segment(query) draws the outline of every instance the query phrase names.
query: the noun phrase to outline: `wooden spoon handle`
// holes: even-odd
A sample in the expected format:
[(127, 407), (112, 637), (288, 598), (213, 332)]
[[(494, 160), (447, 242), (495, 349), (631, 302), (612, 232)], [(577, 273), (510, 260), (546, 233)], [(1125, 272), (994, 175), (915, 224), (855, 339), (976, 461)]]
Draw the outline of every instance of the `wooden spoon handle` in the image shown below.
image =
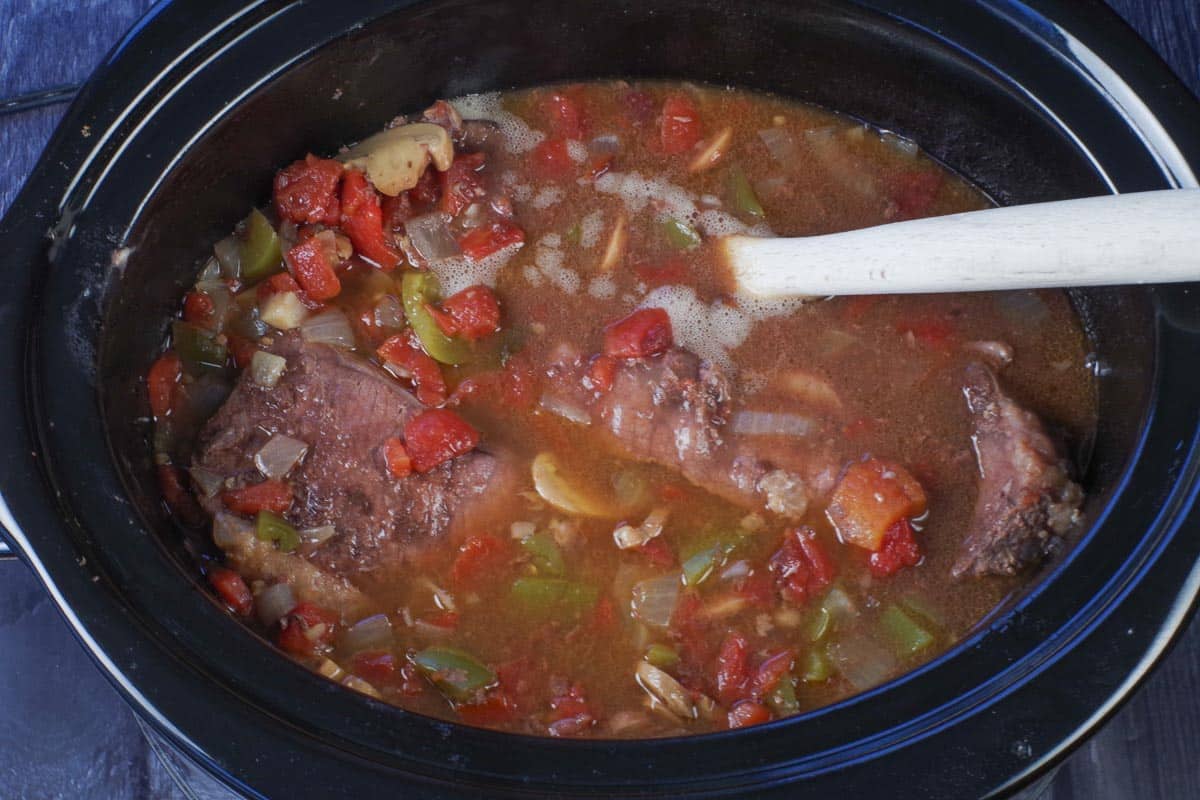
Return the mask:
[(1200, 189), (1143, 192), (992, 209), (896, 223), (837, 234), (795, 238), (726, 237), (721, 244), (740, 289), (753, 295), (781, 297), (897, 293), (924, 293), (1200, 281)]

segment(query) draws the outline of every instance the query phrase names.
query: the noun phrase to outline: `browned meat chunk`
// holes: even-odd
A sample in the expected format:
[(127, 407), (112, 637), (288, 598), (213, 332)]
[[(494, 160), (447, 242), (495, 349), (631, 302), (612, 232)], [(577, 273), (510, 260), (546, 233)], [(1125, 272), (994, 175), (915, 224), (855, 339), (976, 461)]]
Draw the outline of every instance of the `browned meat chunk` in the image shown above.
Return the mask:
[(964, 393), (974, 421), (973, 441), (981, 477), (973, 518), (959, 558), (953, 568), (953, 575), (1011, 575), (1053, 553), (1080, 520), (1079, 507), (1084, 497), (1079, 486), (1070, 479), (1070, 465), (1034, 414), (1020, 406), (1001, 390), (994, 372), (979, 363), (967, 367)]
[[(498, 488), (500, 471), (496, 457), (477, 451), (458, 457), (425, 474), (395, 480), (386, 471), (380, 450), (386, 439), (400, 434), (406, 422), (423, 409), (413, 396), (381, 370), (351, 354), (326, 345), (305, 343), (297, 334), (282, 336), (271, 351), (287, 359), (286, 369), (275, 387), (269, 389), (255, 383), (247, 370), (226, 402), (201, 430), (194, 463), (238, 486), (262, 481), (254, 456), (274, 434), (282, 434), (308, 444), (307, 454), (287, 477), (296, 498), (287, 517), (301, 529), (333, 524), (337, 534), (307, 554), (315, 564), (344, 577), (396, 568), (414, 548), (440, 537), (471, 513), (484, 493)], [(220, 495), (200, 500), (211, 514), (223, 510)]]
[(729, 424), (733, 413), (729, 382), (720, 370), (690, 352), (674, 348), (661, 356), (621, 360), (608, 391), (592, 393), (584, 389), (587, 365), (572, 353), (564, 353), (551, 373), (554, 390), (589, 409), (593, 424), (605, 431), (613, 448), (627, 457), (676, 469), (689, 481), (714, 494), (752, 510), (767, 510), (789, 518), (802, 518), (811, 502), (828, 492), (837, 474), (837, 462), (817, 444), (807, 443), (802, 447), (793, 441), (784, 446), (733, 433)]

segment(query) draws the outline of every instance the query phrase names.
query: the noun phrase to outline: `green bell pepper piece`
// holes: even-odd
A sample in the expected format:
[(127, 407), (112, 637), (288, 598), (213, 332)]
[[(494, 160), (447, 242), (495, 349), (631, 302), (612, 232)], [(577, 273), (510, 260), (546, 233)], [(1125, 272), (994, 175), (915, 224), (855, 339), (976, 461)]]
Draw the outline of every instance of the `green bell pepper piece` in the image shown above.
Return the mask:
[(594, 587), (559, 578), (524, 577), (514, 582), (510, 594), (512, 600), (523, 612), (532, 616), (545, 617), (576, 618), (593, 606), (598, 598), (598, 590)]
[(406, 318), (429, 355), (443, 364), (459, 365), (471, 360), (472, 349), (466, 340), (448, 336), (442, 331), (424, 305), (435, 303), (440, 299), (440, 292), (436, 276), (428, 272), (411, 271), (404, 273), (401, 284), (402, 303)]
[(700, 234), (688, 224), (673, 218), (668, 218), (664, 223), (664, 229), (668, 242), (677, 249), (690, 249), (698, 246), (701, 242)]
[(814, 642), (818, 642), (828, 633), (832, 618), (830, 612), (823, 605), (817, 609), (808, 626), (808, 633), (810, 641)]
[(680, 657), (675, 650), (665, 645), (655, 643), (648, 646), (643, 658), (650, 664), (663, 670), (667, 670), (679, 663)]
[(240, 266), (241, 278), (250, 283), (256, 282), (281, 270), (282, 259), (279, 237), (267, 219), (258, 209), (254, 209), (246, 219), (244, 236), (240, 244)]
[(799, 702), (796, 695), (795, 678), (789, 674), (784, 676), (768, 694), (765, 699), (768, 706), (779, 716), (786, 716), (798, 713), (800, 709)]
[(464, 701), (471, 699), (474, 694), (495, 684), (498, 679), (493, 671), (473, 656), (456, 648), (436, 646), (427, 648), (412, 656), (412, 661), (440, 691), (453, 700)]
[(919, 652), (930, 646), (935, 640), (934, 635), (925, 629), (897, 606), (889, 606), (883, 613), (881, 617), (881, 623), (885, 631), (900, 653), (905, 656), (910, 656)]
[(744, 172), (739, 166), (733, 165), (730, 171), (730, 192), (734, 206), (743, 213), (757, 219), (765, 218), (765, 212), (752, 186)]
[(187, 371), (192, 374), (196, 374), (208, 371), (219, 371), (225, 368), (227, 360), (227, 349), (225, 345), (220, 344), (207, 332), (186, 322), (177, 321), (172, 324), (172, 346), (179, 355)]
[(523, 538), (520, 543), (523, 549), (530, 554), (533, 565), (544, 575), (556, 577), (561, 577), (566, 569), (561, 551), (551, 535), (541, 532), (537, 532)]
[(300, 544), (300, 538), (297, 529), (280, 516), (272, 512), (263, 510), (259, 512), (256, 518), (255, 535), (261, 541), (276, 542), (280, 550), (284, 552), (291, 552)]
[(803, 660), (803, 671), (800, 676), (805, 683), (819, 683), (828, 680), (833, 674), (832, 665), (827, 655), (820, 649), (814, 648), (809, 650)]

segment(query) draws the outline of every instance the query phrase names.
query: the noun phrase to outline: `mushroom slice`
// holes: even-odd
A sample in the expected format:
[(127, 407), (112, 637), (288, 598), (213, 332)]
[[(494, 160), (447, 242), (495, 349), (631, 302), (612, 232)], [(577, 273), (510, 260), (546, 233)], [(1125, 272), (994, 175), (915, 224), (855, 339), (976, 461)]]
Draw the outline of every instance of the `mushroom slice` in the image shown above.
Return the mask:
[(684, 720), (695, 719), (696, 711), (689, 693), (677, 680), (664, 671), (645, 661), (640, 661), (637, 666), (636, 675), (637, 682), (650, 696), (652, 703), (663, 706), (674, 715)]
[(453, 142), (445, 128), (431, 123), (414, 123), (385, 130), (362, 141), (341, 155), (340, 160), (347, 166), (364, 170), (376, 188), (385, 195), (395, 196), (416, 186), (421, 176), (431, 161), (439, 171), (446, 171), (454, 159)]

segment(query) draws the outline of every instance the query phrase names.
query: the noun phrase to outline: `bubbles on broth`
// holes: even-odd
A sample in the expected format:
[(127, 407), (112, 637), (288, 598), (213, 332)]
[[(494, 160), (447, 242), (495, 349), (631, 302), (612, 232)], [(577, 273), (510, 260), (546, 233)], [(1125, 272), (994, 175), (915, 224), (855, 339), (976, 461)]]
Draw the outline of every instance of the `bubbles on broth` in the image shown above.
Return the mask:
[(464, 255), (432, 263), (429, 269), (437, 276), (443, 296), (449, 296), (470, 286), (480, 284), (494, 287), (497, 274), (516, 254), (522, 247), (522, 243), (514, 243), (478, 261), (471, 260)]
[(505, 110), (502, 106), (500, 92), (465, 95), (449, 102), (465, 120), (491, 120), (497, 124), (505, 149), (512, 153), (523, 153), (531, 150), (545, 139), (545, 134), (530, 127), (524, 120)]

